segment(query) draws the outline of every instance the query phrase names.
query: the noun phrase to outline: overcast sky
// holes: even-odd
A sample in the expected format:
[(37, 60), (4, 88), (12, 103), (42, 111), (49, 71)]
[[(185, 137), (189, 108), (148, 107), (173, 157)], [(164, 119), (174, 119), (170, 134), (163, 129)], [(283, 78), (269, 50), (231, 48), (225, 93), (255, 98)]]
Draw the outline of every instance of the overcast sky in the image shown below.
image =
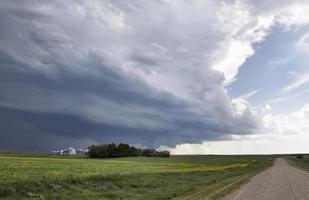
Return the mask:
[(123, 142), (142, 147), (168, 149), (174, 154), (196, 154), (278, 153), (309, 152), (309, 13), (309, 2), (290, 0), (247, 1), (179, 0), (111, 0), (95, 1), (57, 0), (53, 1), (31, 0), (19, 1), (1, 0), (0, 8), (0, 150), (48, 151), (69, 146), (80, 148), (99, 143)]

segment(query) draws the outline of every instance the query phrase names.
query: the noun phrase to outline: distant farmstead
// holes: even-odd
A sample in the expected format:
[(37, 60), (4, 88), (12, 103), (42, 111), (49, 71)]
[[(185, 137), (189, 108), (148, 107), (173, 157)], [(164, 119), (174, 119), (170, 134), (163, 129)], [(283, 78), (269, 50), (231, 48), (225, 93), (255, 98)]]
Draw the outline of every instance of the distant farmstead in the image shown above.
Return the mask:
[(88, 150), (80, 149), (79, 148), (76, 152), (75, 148), (71, 147), (67, 148), (61, 150), (57, 150), (53, 151), (53, 154), (67, 156), (83, 156), (87, 154)]
[(87, 154), (88, 152), (88, 150), (80, 149), (77, 151), (77, 155), (79, 156), (83, 156)]

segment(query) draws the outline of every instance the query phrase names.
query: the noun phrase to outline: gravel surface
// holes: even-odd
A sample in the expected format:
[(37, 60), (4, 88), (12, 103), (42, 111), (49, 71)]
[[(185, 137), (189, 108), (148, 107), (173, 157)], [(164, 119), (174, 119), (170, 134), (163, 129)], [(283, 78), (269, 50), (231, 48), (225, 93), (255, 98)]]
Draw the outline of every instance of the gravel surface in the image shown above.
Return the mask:
[(243, 186), (238, 190), (228, 195), (224, 200), (309, 200), (309, 173), (302, 170), (296, 168), (290, 165), (282, 158), (277, 158), (273, 166), (265, 171), (260, 173), (252, 178), (249, 183)]

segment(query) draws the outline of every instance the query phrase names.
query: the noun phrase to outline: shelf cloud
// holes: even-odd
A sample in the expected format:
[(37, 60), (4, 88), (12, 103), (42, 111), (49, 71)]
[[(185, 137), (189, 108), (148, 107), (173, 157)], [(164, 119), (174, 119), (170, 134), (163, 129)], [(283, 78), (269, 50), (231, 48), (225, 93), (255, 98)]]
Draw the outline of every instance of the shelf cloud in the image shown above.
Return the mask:
[[(273, 26), (282, 26), (286, 30), (308, 24), (309, 16), (300, 14), (308, 12), (309, 4), (302, 2), (286, 1), (279, 5), (273, 1), (267, 1), (263, 6), (253, 1), (141, 1), (137, 0), (131, 1), (25, 1), (21, 2), (4, 1), (0, 2), (0, 92), (0, 116), (3, 124), (0, 129), (0, 145), (6, 149), (49, 150), (65, 143), (76, 144), (84, 147), (93, 143), (124, 142), (132, 144), (153, 147), (167, 146), (172, 148), (180, 144), (233, 139), (233, 135), (249, 135), (261, 132), (265, 127), (263, 116), (251, 107), (248, 98), (232, 98), (228, 90), (238, 78), (239, 71), (244, 63), (255, 54), (255, 46), (265, 41)], [(256, 90), (249, 98), (261, 90)], [(16, 143), (21, 138), (24, 142)]]

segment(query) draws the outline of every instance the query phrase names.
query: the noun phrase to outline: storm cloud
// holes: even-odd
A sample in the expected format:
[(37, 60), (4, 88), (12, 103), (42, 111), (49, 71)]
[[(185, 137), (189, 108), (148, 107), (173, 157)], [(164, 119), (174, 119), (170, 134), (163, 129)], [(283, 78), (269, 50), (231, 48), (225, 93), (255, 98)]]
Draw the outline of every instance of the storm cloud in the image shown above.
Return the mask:
[[(3, 124), (0, 128), (0, 147), (4, 149), (49, 150), (67, 144), (84, 147), (93, 143), (123, 142), (150, 147), (169, 146), (185, 143), (199, 143), (206, 140), (219, 140), (234, 135), (251, 134), (260, 128), (260, 119), (251, 109), (247, 101), (236, 101), (229, 96), (226, 86), (235, 81), (239, 68), (254, 52), (252, 45), (263, 40), (274, 21), (274, 17), (259, 16), (260, 8), (251, 11), (251, 4), (228, 1), (150, 1), (38, 1), (33, 0), (21, 2), (5, 1), (0, 2), (0, 117)], [(235, 19), (232, 24), (226, 19)], [(249, 12), (239, 13), (245, 10)]]

